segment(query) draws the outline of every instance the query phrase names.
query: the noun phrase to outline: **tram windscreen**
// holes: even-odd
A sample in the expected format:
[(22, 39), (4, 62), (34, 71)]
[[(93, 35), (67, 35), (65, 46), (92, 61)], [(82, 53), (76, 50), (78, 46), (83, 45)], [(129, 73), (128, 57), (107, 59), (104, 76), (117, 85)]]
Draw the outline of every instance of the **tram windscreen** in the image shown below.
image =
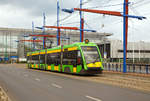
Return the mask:
[(85, 58), (87, 64), (91, 63), (100, 62), (100, 55), (99, 54), (96, 46), (83, 46), (81, 47)]

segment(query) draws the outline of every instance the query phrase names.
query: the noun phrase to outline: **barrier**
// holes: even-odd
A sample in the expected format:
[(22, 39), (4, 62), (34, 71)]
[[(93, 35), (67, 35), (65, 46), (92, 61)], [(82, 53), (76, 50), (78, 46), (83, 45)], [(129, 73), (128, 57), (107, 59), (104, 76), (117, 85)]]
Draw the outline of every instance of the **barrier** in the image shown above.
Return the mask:
[[(130, 73), (135, 73), (146, 74), (150, 74), (150, 65), (148, 64), (127, 64), (127, 72)], [(103, 63), (104, 69), (106, 71), (110, 71), (123, 72), (123, 64), (121, 63)]]

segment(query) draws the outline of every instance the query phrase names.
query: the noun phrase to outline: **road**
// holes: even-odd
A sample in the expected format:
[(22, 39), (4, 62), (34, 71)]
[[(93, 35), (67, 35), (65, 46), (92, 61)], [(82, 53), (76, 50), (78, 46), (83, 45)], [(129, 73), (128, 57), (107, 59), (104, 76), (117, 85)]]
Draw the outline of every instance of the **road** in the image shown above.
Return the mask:
[(0, 65), (0, 86), (1, 86), (5, 89), (12, 100), (13, 101), (150, 101), (150, 94), (141, 92), (138, 91), (120, 87), (102, 84), (100, 83), (83, 80), (76, 79), (62, 76), (60, 75), (55, 75), (55, 73), (38, 71), (37, 70), (29, 69), (18, 67), (13, 67), (10, 65)]

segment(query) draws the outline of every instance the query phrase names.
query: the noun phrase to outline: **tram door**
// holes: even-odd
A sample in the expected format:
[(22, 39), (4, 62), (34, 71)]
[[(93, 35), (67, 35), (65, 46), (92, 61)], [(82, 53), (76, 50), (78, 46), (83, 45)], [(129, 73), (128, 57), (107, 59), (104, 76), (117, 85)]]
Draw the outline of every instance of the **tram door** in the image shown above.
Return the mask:
[(62, 72), (63, 60), (63, 45), (61, 45), (61, 49), (60, 58), (60, 71)]

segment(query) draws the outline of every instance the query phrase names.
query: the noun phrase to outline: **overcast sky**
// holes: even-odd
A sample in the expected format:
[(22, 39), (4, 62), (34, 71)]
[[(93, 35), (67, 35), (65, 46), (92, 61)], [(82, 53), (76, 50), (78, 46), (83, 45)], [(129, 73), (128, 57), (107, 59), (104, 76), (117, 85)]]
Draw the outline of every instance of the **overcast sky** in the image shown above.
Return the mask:
[[(0, 27), (21, 28), (31, 28), (31, 24), (34, 20), (35, 26), (42, 26), (42, 13), (45, 12), (46, 14), (46, 25), (55, 25), (56, 23), (56, 0), (0, 0)], [(148, 18), (145, 20), (129, 19), (129, 41), (150, 41), (150, 9), (150, 0), (129, 0), (131, 3), (129, 7), (129, 12), (131, 15), (135, 15), (144, 16)], [(89, 29), (95, 29), (99, 32), (113, 33), (112, 39), (113, 38), (122, 39), (123, 32), (122, 29), (123, 24), (122, 21), (123, 21), (122, 17), (111, 16), (98, 14), (84, 13), (84, 17), (86, 22), (85, 27)], [(122, 4), (124, 0), (83, 0), (84, 3), (83, 8), (88, 8), (104, 10), (120, 11), (121, 12), (123, 11), (122, 6), (123, 8), (123, 4)], [(60, 12), (60, 18), (62, 19), (66, 17), (68, 18), (60, 23), (65, 26), (75, 26), (79, 27), (79, 14), (80, 13), (76, 12), (72, 14), (71, 15), (66, 13)], [(79, 1), (81, 0), (60, 0), (60, 4), (61, 8), (72, 8), (79, 7)]]

